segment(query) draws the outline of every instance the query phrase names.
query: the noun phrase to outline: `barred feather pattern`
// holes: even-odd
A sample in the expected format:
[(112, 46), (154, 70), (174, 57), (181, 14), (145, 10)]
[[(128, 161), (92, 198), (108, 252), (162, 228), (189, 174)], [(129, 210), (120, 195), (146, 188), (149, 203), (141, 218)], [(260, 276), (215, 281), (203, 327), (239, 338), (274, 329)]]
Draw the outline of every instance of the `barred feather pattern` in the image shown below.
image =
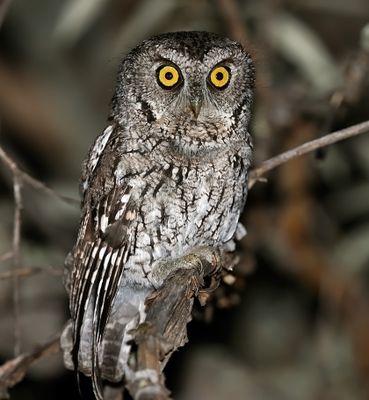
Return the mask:
[[(102, 381), (120, 382), (124, 377), (130, 349), (131, 330), (145, 319), (144, 302), (148, 294), (161, 285), (162, 279), (152, 273), (159, 264), (182, 256), (199, 246), (224, 247), (233, 241), (247, 194), (247, 172), (251, 161), (252, 145), (247, 129), (253, 92), (253, 67), (248, 55), (236, 42), (203, 32), (169, 34), (150, 39), (131, 52), (121, 65), (109, 125), (94, 143), (84, 164), (81, 183), (82, 201), (82, 214), (77, 241), (68, 259), (67, 285), (70, 301), (71, 323), (64, 331), (62, 342), (66, 366), (91, 377), (96, 398), (102, 399)], [(161, 59), (169, 60), (177, 65), (188, 80), (188, 92), (205, 89), (194, 84), (215, 65), (222, 60), (231, 59), (240, 69), (233, 72), (234, 85), (229, 90), (240, 91), (222, 105), (220, 94), (204, 93), (201, 113), (196, 119), (188, 106), (187, 93), (179, 92), (176, 97), (166, 99), (161, 92), (154, 98), (158, 83), (147, 80), (142, 84), (142, 73), (137, 77), (133, 70), (149, 64), (148, 60), (154, 64), (148, 75), (154, 71), (159, 54)], [(194, 45), (200, 38), (205, 45), (194, 51)]]

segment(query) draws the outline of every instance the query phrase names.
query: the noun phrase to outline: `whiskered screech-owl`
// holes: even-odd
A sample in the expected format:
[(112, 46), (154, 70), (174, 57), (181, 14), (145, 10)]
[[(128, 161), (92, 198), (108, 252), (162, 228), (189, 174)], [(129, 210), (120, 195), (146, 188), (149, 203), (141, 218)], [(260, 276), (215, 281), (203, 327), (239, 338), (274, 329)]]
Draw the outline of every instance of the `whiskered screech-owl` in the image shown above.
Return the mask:
[(200, 246), (220, 248), (230, 247), (235, 237), (242, 235), (242, 227), (237, 223), (247, 196), (247, 174), (252, 154), (251, 138), (247, 131), (253, 94), (254, 68), (250, 57), (238, 43), (214, 34), (203, 32), (178, 32), (157, 36), (145, 41), (126, 56), (120, 66), (108, 126), (94, 143), (84, 164), (81, 184), (82, 198), (82, 215), (77, 241), (66, 263), (66, 285), (70, 299), (71, 322), (64, 331), (62, 342), (66, 366), (92, 377), (96, 397), (100, 397), (99, 380), (118, 382), (124, 380), (130, 348), (131, 330), (145, 319), (144, 301), (147, 295), (160, 286), (165, 276), (155, 271), (164, 271), (159, 266), (189, 253)]

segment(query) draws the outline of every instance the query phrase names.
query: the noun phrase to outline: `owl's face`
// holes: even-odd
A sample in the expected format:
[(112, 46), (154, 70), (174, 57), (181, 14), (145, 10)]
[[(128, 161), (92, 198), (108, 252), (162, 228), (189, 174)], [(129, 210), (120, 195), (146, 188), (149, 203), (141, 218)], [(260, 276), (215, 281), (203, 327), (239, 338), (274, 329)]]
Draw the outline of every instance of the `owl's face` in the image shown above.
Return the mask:
[(181, 127), (190, 126), (202, 127), (206, 130), (210, 124), (220, 125), (227, 129), (233, 124), (247, 124), (252, 99), (254, 71), (251, 59), (238, 43), (217, 35), (204, 32), (180, 32), (161, 35), (148, 40), (132, 51), (123, 62), (119, 73), (117, 90), (114, 102), (115, 110), (139, 110), (148, 123), (165, 126)]

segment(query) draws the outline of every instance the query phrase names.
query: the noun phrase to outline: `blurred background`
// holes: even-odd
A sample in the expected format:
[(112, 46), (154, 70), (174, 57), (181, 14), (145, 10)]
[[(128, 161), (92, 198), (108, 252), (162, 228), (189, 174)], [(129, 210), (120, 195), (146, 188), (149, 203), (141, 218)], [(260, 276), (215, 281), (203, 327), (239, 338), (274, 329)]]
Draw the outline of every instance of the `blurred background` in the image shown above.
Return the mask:
[[(251, 128), (255, 146), (255, 165), (270, 157), (304, 142), (369, 118), (369, 0), (75, 0), (74, 0), (1, 0), (0, 5), (0, 109), (1, 122), (0, 145), (25, 170), (60, 194), (78, 199), (78, 182), (81, 163), (94, 139), (105, 126), (119, 61), (132, 47), (153, 34), (181, 30), (206, 30), (221, 33), (241, 41), (254, 57), (257, 70), (256, 98)], [(174, 355), (166, 370), (167, 383), (175, 399), (186, 400), (290, 400), (354, 400), (369, 399), (369, 135), (365, 134), (283, 165), (268, 175), (268, 183), (257, 183), (251, 191), (242, 220), (249, 233), (239, 245), (240, 263), (236, 270), (237, 279), (232, 287), (220, 287), (213, 303), (189, 325), (189, 344)], [(59, 333), (68, 317), (66, 296), (61, 281), (63, 259), (73, 245), (79, 220), (79, 202), (66, 201), (24, 184), (20, 252), (19, 261), (11, 258), (14, 207), (12, 175), (5, 165), (0, 164), (0, 362), (14, 357), (14, 333), (19, 332), (20, 353), (28, 351)], [(79, 398), (74, 375), (63, 368), (61, 354), (44, 358), (35, 364), (22, 382), (9, 392), (14, 400)], [(14, 279), (8, 273), (13, 267), (26, 271), (18, 280), (18, 318), (14, 312)]]

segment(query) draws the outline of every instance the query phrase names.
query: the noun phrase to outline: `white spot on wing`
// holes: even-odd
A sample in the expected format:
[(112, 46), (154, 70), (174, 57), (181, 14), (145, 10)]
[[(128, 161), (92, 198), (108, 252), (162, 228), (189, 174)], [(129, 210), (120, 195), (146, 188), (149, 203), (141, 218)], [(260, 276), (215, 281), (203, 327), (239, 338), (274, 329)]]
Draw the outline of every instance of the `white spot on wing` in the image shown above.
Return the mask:
[(125, 204), (128, 203), (129, 200), (131, 196), (130, 194), (126, 194), (122, 196), (121, 199), (121, 203)]
[(105, 233), (105, 231), (108, 225), (108, 217), (106, 215), (102, 215), (100, 221), (100, 228), (103, 233)]
[(124, 211), (124, 209), (120, 209), (116, 214), (115, 216), (115, 220), (118, 220), (123, 215)]
[(118, 254), (119, 250), (115, 250), (112, 255), (111, 261), (112, 265), (116, 265), (115, 264)]
[[(131, 196), (131, 194), (126, 194), (121, 197), (122, 208), (119, 210), (117, 212), (115, 216), (115, 220), (117, 220), (122, 217), (126, 209), (126, 207), (128, 203)], [(126, 218), (129, 220), (129, 217)], [(134, 219), (133, 217), (132, 220)]]
[[(92, 274), (91, 279), (91, 283), (92, 285), (95, 281), (97, 274), (98, 270), (96, 269), (95, 269)], [(85, 303), (85, 310), (86, 310), (89, 303), (88, 301), (86, 302)]]
[(103, 246), (100, 250), (98, 258), (99, 260), (103, 260), (102, 259), (104, 256), (105, 252), (107, 248), (107, 246)]
[(98, 247), (94, 247), (94, 249), (92, 251), (92, 258), (93, 260), (96, 256), (98, 249)]

